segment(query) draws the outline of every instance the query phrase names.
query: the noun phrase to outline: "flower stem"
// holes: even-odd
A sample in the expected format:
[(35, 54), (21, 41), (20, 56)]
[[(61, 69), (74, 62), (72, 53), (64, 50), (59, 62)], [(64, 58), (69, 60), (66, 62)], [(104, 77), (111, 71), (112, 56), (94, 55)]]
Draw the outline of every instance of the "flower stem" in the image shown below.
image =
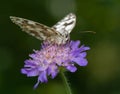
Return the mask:
[(64, 73), (65, 72), (61, 72), (61, 76), (65, 87), (66, 89), (67, 94), (72, 94), (71, 89), (68, 82), (66, 77)]

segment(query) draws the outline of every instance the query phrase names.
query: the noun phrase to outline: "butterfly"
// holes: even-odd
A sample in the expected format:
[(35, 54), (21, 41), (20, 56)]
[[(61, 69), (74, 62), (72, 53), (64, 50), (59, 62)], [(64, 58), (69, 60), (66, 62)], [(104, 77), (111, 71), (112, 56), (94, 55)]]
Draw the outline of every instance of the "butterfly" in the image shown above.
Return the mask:
[(65, 44), (69, 39), (70, 41), (70, 33), (74, 27), (76, 22), (76, 18), (75, 14), (71, 13), (70, 13), (61, 20), (51, 27), (49, 27), (40, 23), (36, 22), (26, 19), (18, 17), (12, 16), (10, 16), (11, 21), (20, 27), (22, 30), (23, 31), (31, 35), (40, 40), (46, 41), (50, 43), (61, 44)]

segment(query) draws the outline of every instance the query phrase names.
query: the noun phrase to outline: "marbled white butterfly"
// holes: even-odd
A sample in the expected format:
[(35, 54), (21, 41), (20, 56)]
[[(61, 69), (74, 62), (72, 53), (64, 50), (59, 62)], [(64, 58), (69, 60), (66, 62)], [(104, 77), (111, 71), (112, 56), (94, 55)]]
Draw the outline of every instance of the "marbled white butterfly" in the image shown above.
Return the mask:
[(22, 18), (11, 16), (10, 17), (10, 18), (13, 22), (14, 23), (21, 27), (22, 29), (22, 30), (31, 35), (35, 37), (40, 40), (47, 41), (50, 43), (63, 44), (64, 44), (68, 41), (70, 37), (70, 33), (74, 27), (76, 22), (76, 16), (72, 13), (69, 14), (56, 24), (54, 26), (50, 27), (47, 26), (40, 23), (29, 20)]

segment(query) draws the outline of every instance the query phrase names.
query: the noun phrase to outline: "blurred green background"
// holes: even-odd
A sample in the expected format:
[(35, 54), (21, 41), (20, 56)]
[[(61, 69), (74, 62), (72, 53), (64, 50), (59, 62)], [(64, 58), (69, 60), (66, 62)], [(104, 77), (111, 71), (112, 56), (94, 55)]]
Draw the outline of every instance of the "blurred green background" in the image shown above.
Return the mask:
[[(84, 67), (78, 67), (78, 71), (75, 73), (67, 73), (72, 90), (74, 94), (120, 94), (120, 48), (120, 0), (1, 0), (0, 3), (0, 94), (66, 94), (64, 86), (61, 79), (59, 74), (55, 79), (49, 79), (49, 82), (46, 84), (40, 84), (36, 90), (33, 90), (33, 85), (37, 82), (37, 77), (26, 78), (26, 75), (21, 74), (20, 71), (24, 64), (24, 60), (28, 58), (28, 54), (33, 52), (33, 49), (40, 49), (41, 42), (33, 37), (32, 37), (21, 31), (21, 29), (10, 21), (9, 16), (16, 16), (25, 18), (42, 23), (49, 26), (53, 25), (58, 21), (71, 12), (75, 13), (77, 17), (77, 22), (75, 27), (71, 34), (71, 40), (81, 40), (82, 43), (91, 47), (91, 49), (88, 53), (87, 57), (89, 62), (88, 66)], [(88, 30), (97, 32), (96, 34), (88, 33), (81, 33), (81, 31), (88, 31)]]

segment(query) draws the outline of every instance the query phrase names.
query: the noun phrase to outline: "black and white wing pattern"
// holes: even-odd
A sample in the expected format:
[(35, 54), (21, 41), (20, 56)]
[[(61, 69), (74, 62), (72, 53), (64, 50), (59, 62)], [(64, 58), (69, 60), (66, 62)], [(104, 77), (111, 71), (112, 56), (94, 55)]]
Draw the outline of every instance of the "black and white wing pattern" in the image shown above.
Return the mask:
[(41, 24), (37, 22), (32, 21), (27, 19), (17, 17), (11, 16), (10, 15), (10, 19), (11, 19), (13, 23), (18, 24), (16, 25), (20, 26), (21, 29), (27, 33), (35, 37), (40, 40), (45, 40), (49, 37), (54, 36), (58, 34), (55, 30), (45, 25)]
[(55, 29), (55, 30), (63, 35), (66, 34), (70, 34), (70, 33), (74, 27), (76, 23), (76, 18), (75, 14), (71, 13), (66, 16), (60, 21), (55, 24), (52, 28)]
[(69, 41), (69, 35), (75, 25), (76, 21), (76, 16), (73, 14), (71, 13), (69, 14), (56, 24), (52, 27), (49, 27), (45, 25), (41, 24), (40, 23), (29, 20), (22, 18), (11, 16), (10, 17), (10, 18), (13, 22), (14, 23), (18, 25), (18, 27), (19, 25), (21, 29), (27, 33), (37, 38), (37, 39), (45, 41), (45, 40), (49, 42), (50, 43), (65, 44), (68, 39)]

